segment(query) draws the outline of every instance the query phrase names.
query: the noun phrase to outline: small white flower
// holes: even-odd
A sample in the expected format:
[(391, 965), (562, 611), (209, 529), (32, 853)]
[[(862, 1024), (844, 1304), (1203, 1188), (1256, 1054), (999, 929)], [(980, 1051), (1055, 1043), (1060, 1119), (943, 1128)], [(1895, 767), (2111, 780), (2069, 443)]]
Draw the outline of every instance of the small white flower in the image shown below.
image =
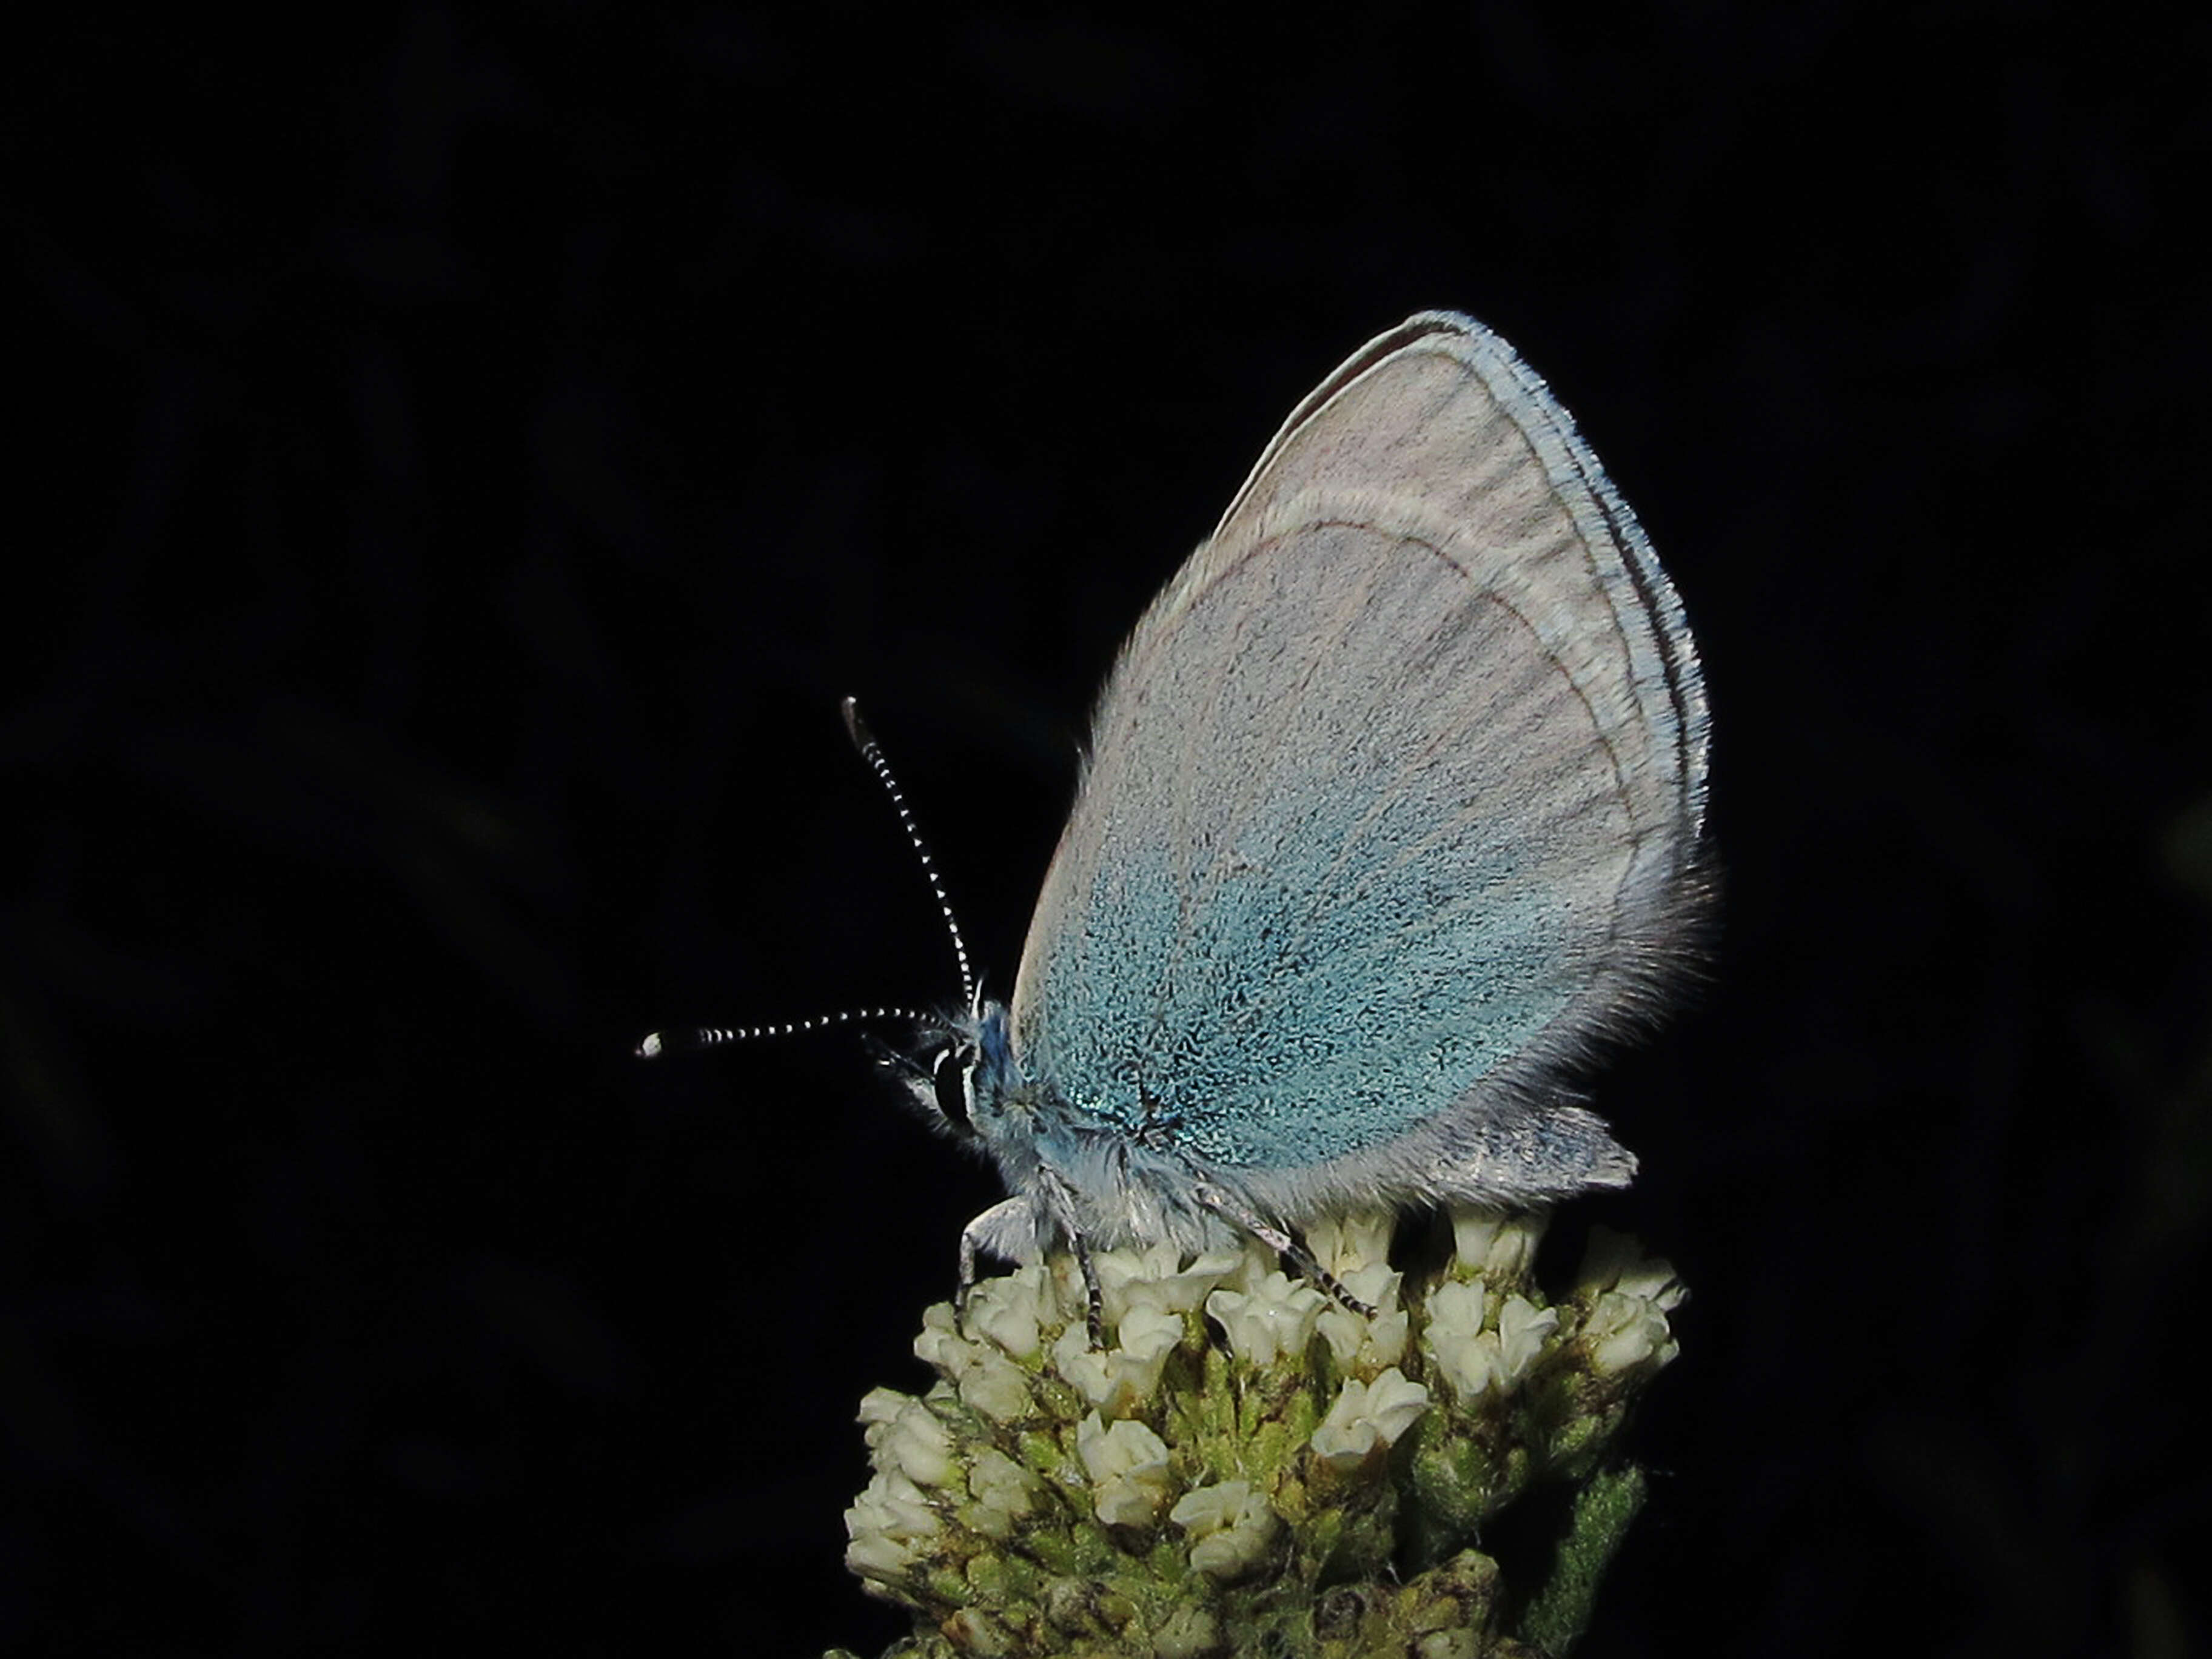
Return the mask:
[(1011, 1424), (1031, 1414), (1036, 1408), (1028, 1374), (993, 1344), (966, 1341), (955, 1329), (955, 1314), (951, 1304), (937, 1304), (925, 1311), (924, 1328), (913, 1346), (917, 1357), (950, 1379), (964, 1403), (1000, 1424)]
[(1613, 1289), (1654, 1304), (1662, 1312), (1672, 1311), (1687, 1295), (1670, 1264), (1662, 1258), (1644, 1256), (1637, 1239), (1601, 1226), (1593, 1226), (1577, 1280), (1578, 1289), (1598, 1291)]
[(1667, 1316), (1687, 1295), (1667, 1261), (1643, 1256), (1635, 1239), (1602, 1227), (1593, 1227), (1581, 1271), (1578, 1294), (1595, 1292), (1578, 1339), (1597, 1375), (1615, 1374), (1648, 1364), (1654, 1370), (1670, 1362), (1678, 1352)]
[(1052, 1361), (1055, 1370), (1091, 1404), (1108, 1417), (1127, 1417), (1154, 1396), (1165, 1361), (1186, 1334), (1182, 1316), (1138, 1305), (1121, 1318), (1116, 1346), (1102, 1351), (1092, 1346), (1085, 1324), (1070, 1324), (1053, 1343)]
[(952, 1455), (952, 1439), (945, 1427), (921, 1401), (907, 1397), (890, 1418), (868, 1418), (869, 1402), (887, 1390), (878, 1389), (864, 1401), (866, 1437), (878, 1468), (895, 1470), (920, 1486), (944, 1486), (957, 1474)]
[(1005, 1355), (1020, 1361), (1037, 1353), (1041, 1342), (1040, 1323), (1043, 1316), (1042, 1272), (1036, 1265), (1029, 1263), (1012, 1274), (979, 1281), (969, 1293), (963, 1325), (968, 1333), (989, 1339)]
[[(1133, 1308), (1143, 1305), (1170, 1312), (1189, 1312), (1201, 1304), (1207, 1290), (1238, 1273), (1246, 1259), (1241, 1251), (1200, 1255), (1185, 1267), (1173, 1245), (1161, 1244), (1141, 1249), (1125, 1249), (1092, 1251), (1091, 1265), (1099, 1282), (1102, 1316), (1108, 1330), (1113, 1330)], [(1046, 1307), (1055, 1314), (1047, 1322), (1057, 1326), (1089, 1323), (1089, 1294), (1079, 1265), (1072, 1254), (1056, 1252), (1045, 1258)]]
[(1255, 1237), (1244, 1237), (1236, 1248), (1236, 1261), (1221, 1280), (1222, 1288), (1249, 1294), (1258, 1282), (1279, 1270), (1281, 1262), (1279, 1255)]
[(1155, 1432), (1139, 1421), (1121, 1420), (1107, 1426), (1094, 1409), (1077, 1428), (1077, 1453), (1091, 1480), (1093, 1509), (1099, 1520), (1109, 1524), (1149, 1525), (1172, 1496), (1168, 1448)]
[(1035, 1475), (1000, 1451), (988, 1446), (978, 1453), (968, 1476), (968, 1488), (975, 1501), (960, 1510), (960, 1518), (975, 1530), (1001, 1540), (1013, 1536), (1019, 1524), (1035, 1511), (1038, 1480)]
[(1662, 1258), (1649, 1258), (1640, 1272), (1624, 1274), (1618, 1285), (1624, 1293), (1640, 1296), (1662, 1312), (1670, 1312), (1688, 1298), (1688, 1289), (1677, 1276), (1670, 1263)]
[(1244, 1258), (1240, 1249), (1198, 1255), (1186, 1267), (1175, 1246), (1161, 1243), (1141, 1251), (1124, 1249), (1096, 1253), (1094, 1259), (1108, 1320), (1125, 1323), (1128, 1314), (1140, 1309), (1175, 1315), (1188, 1314), (1201, 1306), (1208, 1292), (1237, 1270)]
[(1449, 1217), (1454, 1236), (1454, 1254), (1459, 1264), (1470, 1273), (1481, 1273), (1490, 1249), (1506, 1223), (1506, 1217), (1503, 1212), (1479, 1209), (1453, 1209)]
[(1181, 1342), (1187, 1331), (1183, 1313), (1146, 1306), (1133, 1306), (1122, 1316), (1118, 1333), (1118, 1349), (1153, 1367), (1155, 1373), (1167, 1353)]
[(1620, 1291), (1606, 1291), (1597, 1297), (1580, 1334), (1592, 1370), (1600, 1375), (1617, 1374), (1656, 1360), (1654, 1369), (1671, 1362), (1679, 1350), (1664, 1313), (1656, 1302)]
[(963, 1403), (998, 1424), (1012, 1424), (1032, 1414), (1036, 1409), (1030, 1375), (1011, 1359), (990, 1349), (981, 1349), (970, 1367), (960, 1374), (955, 1386)]
[(1262, 1493), (1255, 1492), (1246, 1480), (1232, 1480), (1189, 1492), (1170, 1511), (1170, 1519), (1183, 1528), (1191, 1540), (1189, 1557), (1194, 1567), (1216, 1579), (1232, 1579), (1260, 1565), (1280, 1526)]
[(1432, 1340), (1431, 1352), (1439, 1371), (1450, 1384), (1454, 1396), (1462, 1401), (1473, 1401), (1492, 1389), (1498, 1380), (1498, 1363), (1494, 1340), (1486, 1343), (1481, 1335), (1459, 1341), (1448, 1343)]
[(1455, 1239), (1455, 1252), (1460, 1272), (1499, 1282), (1522, 1282), (1527, 1279), (1548, 1217), (1541, 1212), (1516, 1213), (1477, 1209), (1454, 1209), (1450, 1217)]
[(1281, 1357), (1302, 1355), (1315, 1332), (1317, 1320), (1328, 1298), (1309, 1285), (1291, 1279), (1278, 1269), (1253, 1283), (1249, 1291), (1216, 1290), (1206, 1297), (1206, 1310), (1223, 1326), (1233, 1353), (1256, 1369), (1273, 1365)]
[(975, 1346), (960, 1333), (952, 1304), (941, 1303), (930, 1305), (923, 1313), (922, 1328), (913, 1342), (913, 1352), (926, 1364), (946, 1376), (957, 1376), (973, 1362)]
[(939, 1531), (940, 1521), (924, 1494), (909, 1480), (895, 1471), (878, 1470), (847, 1513), (848, 1536), (857, 1536), (862, 1531), (878, 1532), (898, 1540), (922, 1540)]
[(1331, 1299), (1318, 1316), (1317, 1327), (1341, 1365), (1369, 1375), (1400, 1363), (1404, 1356), (1410, 1323), (1407, 1315), (1397, 1307), (1401, 1275), (1382, 1263), (1338, 1272), (1336, 1277), (1349, 1294), (1378, 1310), (1372, 1317), (1358, 1314)]
[[(848, 1570), (864, 1580), (892, 1583), (906, 1577), (916, 1557), (905, 1546), (873, 1532), (851, 1538), (843, 1559)], [(848, 1524), (850, 1528), (853, 1511), (848, 1510)]]
[(1551, 1309), (1540, 1309), (1516, 1293), (1504, 1297), (1498, 1304), (1494, 1328), (1487, 1328), (1487, 1291), (1481, 1280), (1450, 1281), (1437, 1286), (1430, 1295), (1431, 1322), (1425, 1334), (1426, 1345), (1457, 1398), (1468, 1401), (1492, 1389), (1508, 1390), (1524, 1378), (1543, 1351), (1545, 1341), (1557, 1328), (1559, 1316)]
[(940, 1521), (919, 1489), (902, 1474), (879, 1468), (843, 1516), (849, 1541), (845, 1560), (849, 1569), (864, 1578), (889, 1582), (903, 1577), (920, 1554), (915, 1546), (932, 1538), (940, 1528)]
[(874, 1445), (872, 1435), (876, 1427), (893, 1422), (902, 1407), (911, 1402), (912, 1397), (895, 1389), (880, 1386), (870, 1390), (860, 1401), (856, 1419), (870, 1433), (869, 1444)]
[(1424, 1343), (1459, 1398), (1468, 1398), (1489, 1387), (1492, 1372), (1491, 1359), (1480, 1345), (1486, 1315), (1487, 1293), (1480, 1279), (1468, 1281), (1448, 1280), (1432, 1287), (1428, 1297), (1429, 1321), (1423, 1333)]
[(1430, 1405), (1431, 1395), (1425, 1385), (1409, 1381), (1394, 1366), (1367, 1383), (1354, 1378), (1346, 1382), (1309, 1443), (1318, 1455), (1339, 1470), (1358, 1468), (1376, 1447), (1392, 1446)]
[(1500, 1354), (1500, 1376), (1504, 1387), (1516, 1387), (1530, 1371), (1560, 1321), (1556, 1310), (1539, 1307), (1516, 1294), (1506, 1297), (1498, 1313), (1497, 1336)]
[(1322, 1267), (1350, 1289), (1352, 1277), (1372, 1267), (1386, 1267), (1395, 1217), (1372, 1215), (1325, 1218), (1307, 1226), (1304, 1231), (1306, 1248)]
[(1235, 1524), (1252, 1498), (1252, 1489), (1248, 1480), (1233, 1480), (1194, 1488), (1177, 1500), (1168, 1517), (1194, 1539), (1205, 1537)]

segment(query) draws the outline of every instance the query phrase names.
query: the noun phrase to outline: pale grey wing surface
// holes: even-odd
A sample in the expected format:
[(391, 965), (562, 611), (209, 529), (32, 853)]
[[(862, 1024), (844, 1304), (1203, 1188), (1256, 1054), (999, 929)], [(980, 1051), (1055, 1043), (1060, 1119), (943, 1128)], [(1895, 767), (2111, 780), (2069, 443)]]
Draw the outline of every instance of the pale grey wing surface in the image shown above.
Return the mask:
[[(1701, 674), (1680, 602), (1639, 525), (1550, 388), (1501, 337), (1470, 318), (1451, 313), (1421, 313), (1361, 348), (1304, 400), (1267, 447), (1209, 542), (1215, 547), (1232, 539), (1233, 530), (1291, 501), (1305, 488), (1354, 486), (1424, 500), (1464, 527), (1457, 545), (1475, 544), (1489, 526), (1509, 525), (1516, 503), (1484, 497), (1495, 483), (1468, 465), (1484, 441), (1477, 428), (1500, 417), (1517, 427), (1588, 560), (1580, 580), (1571, 576), (1549, 596), (1565, 602), (1565, 627), (1595, 639), (1603, 628), (1575, 607), (1587, 583), (1603, 599), (1617, 629), (1632, 696), (1656, 743), (1679, 750), (1670, 765), (1694, 835), (1704, 819), (1709, 729)], [(1543, 539), (1549, 526), (1514, 543), (1492, 544), (1485, 564), (1556, 550)], [(1176, 584), (1202, 579), (1207, 549), (1202, 547), (1179, 574)], [(1518, 489), (1539, 488), (1533, 475), (1515, 481)], [(1468, 396), (1467, 375), (1480, 382), (1480, 393)]]
[(1222, 523), (1138, 626), (1102, 700), (1094, 756), (1034, 919), (1011, 1012), (1017, 1063), (1048, 1091), (1101, 1127), (1145, 1130), (1232, 1171), (1286, 1212), (1352, 1191), (1526, 1198), (1623, 1179), (1632, 1164), (1589, 1115), (1553, 1104), (1556, 1071), (1651, 1002), (1680, 958), (1703, 793), (1704, 712), (1696, 664), (1671, 588), (1563, 411), (1500, 341), (1463, 318), (1419, 317), (1357, 355), (1291, 417)]

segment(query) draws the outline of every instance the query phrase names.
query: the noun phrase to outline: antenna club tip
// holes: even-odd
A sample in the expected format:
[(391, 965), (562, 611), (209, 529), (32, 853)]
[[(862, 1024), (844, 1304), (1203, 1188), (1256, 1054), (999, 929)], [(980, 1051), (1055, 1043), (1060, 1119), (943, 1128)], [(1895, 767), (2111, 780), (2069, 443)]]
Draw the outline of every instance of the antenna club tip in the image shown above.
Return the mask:
[(842, 699), (841, 710), (849, 737), (856, 747), (865, 751), (875, 743), (872, 732), (860, 715), (857, 698), (848, 696)]

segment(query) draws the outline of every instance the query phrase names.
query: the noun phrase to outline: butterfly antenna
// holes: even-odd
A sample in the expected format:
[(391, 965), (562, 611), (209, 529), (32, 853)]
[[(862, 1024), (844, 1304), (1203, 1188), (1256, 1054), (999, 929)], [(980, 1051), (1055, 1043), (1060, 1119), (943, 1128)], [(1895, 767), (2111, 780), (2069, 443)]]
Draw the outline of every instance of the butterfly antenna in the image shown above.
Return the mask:
[(645, 1037), (635, 1051), (638, 1058), (653, 1059), (678, 1049), (697, 1050), (729, 1043), (786, 1036), (841, 1027), (859, 1022), (899, 1019), (927, 1024), (935, 1023), (936, 1017), (923, 1012), (899, 1007), (887, 1006), (869, 1009), (852, 1010), (787, 1023), (744, 1028), (698, 1028), (671, 1032), (654, 1031)]
[(844, 698), (842, 708), (848, 731), (862, 759), (870, 766), (890, 801), (933, 893), (956, 957), (962, 987), (963, 1006), (973, 1009), (976, 1000), (976, 988), (969, 954), (933, 858), (921, 836), (900, 787), (874, 737), (860, 716), (854, 697)]

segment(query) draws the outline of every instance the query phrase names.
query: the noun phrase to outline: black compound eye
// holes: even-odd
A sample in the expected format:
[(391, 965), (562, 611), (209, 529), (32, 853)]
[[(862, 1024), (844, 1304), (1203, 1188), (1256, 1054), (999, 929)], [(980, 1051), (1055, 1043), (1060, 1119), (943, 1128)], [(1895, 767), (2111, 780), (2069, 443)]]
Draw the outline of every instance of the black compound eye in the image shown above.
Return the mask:
[(974, 1047), (959, 1043), (939, 1050), (932, 1071), (936, 1107), (946, 1120), (963, 1130), (972, 1131), (969, 1106), (969, 1080), (977, 1055)]

